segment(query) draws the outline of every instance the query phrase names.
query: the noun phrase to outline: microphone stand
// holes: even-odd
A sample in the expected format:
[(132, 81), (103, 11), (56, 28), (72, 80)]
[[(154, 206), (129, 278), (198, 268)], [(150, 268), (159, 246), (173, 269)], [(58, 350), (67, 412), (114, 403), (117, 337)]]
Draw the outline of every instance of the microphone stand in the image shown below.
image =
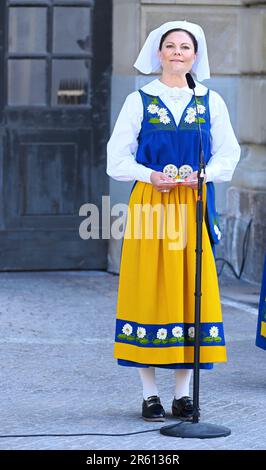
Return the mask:
[(201, 290), (202, 266), (202, 235), (203, 213), (203, 184), (205, 173), (205, 163), (204, 159), (202, 135), (197, 106), (195, 90), (196, 85), (191, 75), (187, 72), (186, 77), (189, 88), (193, 90), (197, 124), (200, 140), (200, 144), (199, 167), (197, 176), (198, 180), (198, 190), (196, 208), (196, 262), (195, 285), (195, 329), (193, 379), (193, 414), (192, 421), (182, 421), (174, 425), (169, 426), (165, 426), (160, 429), (161, 434), (174, 437), (191, 438), (201, 438), (199, 439), (210, 438), (225, 437), (231, 434), (231, 430), (227, 427), (215, 425), (210, 423), (203, 423), (199, 422), (199, 395), (200, 361), (200, 334), (201, 312), (201, 298), (202, 294)]

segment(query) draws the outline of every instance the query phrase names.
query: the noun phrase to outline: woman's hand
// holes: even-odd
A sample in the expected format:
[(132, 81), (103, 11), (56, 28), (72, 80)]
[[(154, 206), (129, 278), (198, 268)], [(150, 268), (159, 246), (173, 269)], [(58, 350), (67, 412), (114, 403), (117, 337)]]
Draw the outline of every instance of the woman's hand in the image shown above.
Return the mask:
[(170, 190), (175, 188), (177, 184), (173, 181), (173, 179), (162, 172), (159, 172), (155, 171), (151, 173), (150, 179), (153, 186), (157, 191), (162, 192), (169, 192)]
[[(193, 171), (188, 177), (187, 176), (181, 184), (185, 186), (189, 187), (193, 189), (197, 189), (198, 187), (198, 173), (197, 171)], [(206, 177), (204, 177), (203, 183), (207, 182), (206, 181)]]

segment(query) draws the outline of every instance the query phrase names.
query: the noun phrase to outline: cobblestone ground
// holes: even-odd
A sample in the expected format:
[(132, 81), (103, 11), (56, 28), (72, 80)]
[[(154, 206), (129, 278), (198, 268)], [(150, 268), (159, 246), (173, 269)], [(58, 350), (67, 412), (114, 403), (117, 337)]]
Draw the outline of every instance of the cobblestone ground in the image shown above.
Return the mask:
[[(142, 395), (139, 379), (135, 369), (118, 367), (113, 357), (113, 341), (118, 277), (104, 272), (45, 272), (41, 273), (0, 273), (0, 323), (1, 387), (0, 391), (1, 415), (1, 434), (78, 433), (122, 433), (159, 428), (163, 423), (147, 423), (140, 418)], [(0, 449), (84, 449), (88, 450), (111, 449), (168, 449), (266, 449), (266, 352), (255, 347), (256, 320), (256, 303), (258, 299), (258, 288), (241, 282), (226, 281), (221, 284), (224, 317), (228, 349), (228, 363), (215, 366), (214, 370), (201, 372), (201, 397), (202, 421), (225, 425), (231, 428), (232, 434), (226, 438), (207, 440), (187, 440), (163, 436), (158, 432), (121, 437), (88, 436), (84, 437), (56, 437), (0, 438)], [(168, 413), (166, 424), (174, 423), (170, 411), (174, 390), (173, 371), (158, 370), (157, 376), (161, 399)]]

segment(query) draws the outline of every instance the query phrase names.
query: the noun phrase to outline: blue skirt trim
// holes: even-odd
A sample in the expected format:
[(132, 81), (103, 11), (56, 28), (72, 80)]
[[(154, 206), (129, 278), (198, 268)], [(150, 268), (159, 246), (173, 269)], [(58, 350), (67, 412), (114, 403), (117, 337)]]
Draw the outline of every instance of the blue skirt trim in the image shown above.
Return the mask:
[[(117, 361), (118, 365), (130, 367), (146, 368), (151, 367), (157, 367), (167, 369), (193, 369), (193, 365), (192, 363), (162, 364), (151, 364), (149, 365), (126, 360), (118, 359)], [(208, 370), (213, 369), (213, 363), (201, 363), (200, 365), (200, 369), (206, 369)]]

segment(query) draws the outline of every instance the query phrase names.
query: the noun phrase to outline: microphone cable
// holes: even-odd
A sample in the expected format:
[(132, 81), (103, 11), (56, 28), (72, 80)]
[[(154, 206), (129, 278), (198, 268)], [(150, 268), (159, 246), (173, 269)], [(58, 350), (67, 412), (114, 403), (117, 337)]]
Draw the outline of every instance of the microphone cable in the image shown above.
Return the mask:
[[(118, 437), (127, 436), (145, 433), (160, 431), (161, 428), (156, 428), (154, 429), (146, 430), (130, 432), (128, 433), (75, 433), (71, 434), (71, 433), (52, 433), (30, 434), (6, 434), (0, 435), (0, 439), (9, 438), (21, 438), (44, 437), (76, 437), (95, 436), (99, 436)], [(172, 426), (176, 426), (177, 422)]]
[(222, 273), (225, 265), (227, 265), (230, 269), (236, 278), (239, 279), (241, 278), (245, 265), (247, 257), (249, 244), (250, 237), (250, 233), (252, 221), (252, 219), (251, 219), (248, 224), (244, 235), (242, 247), (242, 259), (240, 269), (238, 274), (235, 269), (231, 263), (227, 260), (224, 258), (220, 257), (216, 258), (216, 262), (221, 261), (222, 261), (222, 265), (219, 272), (218, 273), (218, 278)]

